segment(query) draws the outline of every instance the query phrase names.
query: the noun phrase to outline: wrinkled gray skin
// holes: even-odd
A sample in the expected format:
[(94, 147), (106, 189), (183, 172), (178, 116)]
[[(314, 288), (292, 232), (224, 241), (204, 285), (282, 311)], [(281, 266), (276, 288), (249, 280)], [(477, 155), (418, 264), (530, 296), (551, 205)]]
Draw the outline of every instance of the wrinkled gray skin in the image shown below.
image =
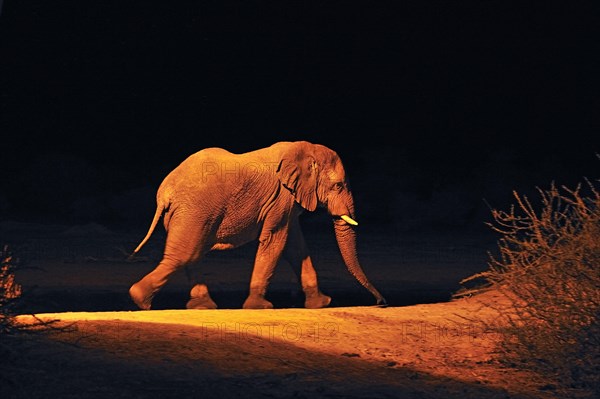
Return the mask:
[[(304, 210), (313, 211), (319, 206), (325, 207), (333, 218), (334, 230), (343, 259), (350, 273), (375, 296), (377, 305), (386, 305), (385, 299), (369, 282), (357, 259), (353, 198), (348, 188), (344, 169), (337, 154), (326, 146), (302, 142), (279, 142), (269, 147), (242, 154), (233, 154), (221, 148), (208, 148), (194, 154), (185, 160), (164, 179), (157, 192), (157, 209), (147, 235), (132, 254), (136, 254), (149, 238), (162, 215), (167, 235), (163, 258), (157, 267), (130, 288), (130, 296), (140, 309), (150, 309), (153, 298), (173, 273), (196, 263), (209, 251), (231, 249), (257, 239), (259, 242), (250, 283), (249, 295), (243, 304), (244, 308), (273, 308), (272, 304), (264, 298), (276, 265), (281, 256), (289, 262), (299, 276), (304, 293), (306, 308), (319, 308), (329, 305), (331, 298), (321, 293), (318, 287), (317, 278), (299, 223), (299, 216)], [(192, 276), (192, 287), (186, 308), (195, 309), (217, 308), (206, 286)]]

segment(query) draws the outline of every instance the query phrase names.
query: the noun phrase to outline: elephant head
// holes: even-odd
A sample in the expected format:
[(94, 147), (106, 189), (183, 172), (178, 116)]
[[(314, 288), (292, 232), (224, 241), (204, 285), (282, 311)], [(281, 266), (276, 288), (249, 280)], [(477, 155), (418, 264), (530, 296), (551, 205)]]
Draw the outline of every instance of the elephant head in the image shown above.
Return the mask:
[(336, 152), (322, 145), (305, 142), (297, 142), (286, 150), (279, 165), (277, 172), (282, 185), (291, 192), (298, 204), (308, 211), (313, 211), (318, 207), (325, 208), (333, 218), (334, 229), (338, 245), (343, 259), (347, 268), (357, 281), (373, 294), (377, 301), (377, 305), (385, 305), (386, 301), (383, 297), (368, 280), (360, 265), (357, 254), (355, 229), (358, 224), (355, 219), (354, 202), (342, 162)]

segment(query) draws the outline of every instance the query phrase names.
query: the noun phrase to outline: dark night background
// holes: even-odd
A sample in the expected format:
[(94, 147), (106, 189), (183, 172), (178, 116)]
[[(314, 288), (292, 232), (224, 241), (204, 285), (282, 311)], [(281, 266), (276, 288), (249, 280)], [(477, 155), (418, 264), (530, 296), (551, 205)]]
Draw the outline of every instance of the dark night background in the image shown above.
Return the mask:
[(367, 2), (347, 1), (79, 1), (5, 0), (0, 17), (0, 220), (64, 223), (99, 223), (146, 227), (153, 215), (155, 190), (165, 175), (189, 154), (214, 145), (241, 153), (284, 140), (307, 140), (328, 145), (342, 156), (355, 194), (358, 220), (366, 226), (384, 226), (400, 230), (419, 228), (480, 228), (489, 217), (488, 205), (505, 209), (512, 203), (511, 190), (530, 192), (535, 186), (546, 187), (553, 181), (569, 185), (600, 175), (600, 124), (600, 7), (591, 2), (424, 1)]

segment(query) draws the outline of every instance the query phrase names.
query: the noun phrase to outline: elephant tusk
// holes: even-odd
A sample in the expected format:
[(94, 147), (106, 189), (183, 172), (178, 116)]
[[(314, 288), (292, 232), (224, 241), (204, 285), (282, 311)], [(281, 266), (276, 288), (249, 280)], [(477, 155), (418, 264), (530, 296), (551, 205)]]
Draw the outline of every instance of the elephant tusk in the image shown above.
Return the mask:
[(358, 223), (347, 215), (342, 215), (340, 218), (350, 225), (354, 225), (354, 226), (358, 225)]

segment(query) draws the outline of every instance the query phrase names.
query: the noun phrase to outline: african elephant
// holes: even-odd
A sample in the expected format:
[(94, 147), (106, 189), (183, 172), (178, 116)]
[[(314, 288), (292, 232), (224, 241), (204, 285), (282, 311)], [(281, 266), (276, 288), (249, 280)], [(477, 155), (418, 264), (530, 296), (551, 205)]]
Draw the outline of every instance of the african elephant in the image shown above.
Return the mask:
[[(347, 268), (361, 284), (375, 296), (377, 305), (385, 305), (386, 301), (368, 280), (359, 263), (357, 256), (353, 198), (348, 186), (345, 172), (341, 161), (336, 152), (322, 145), (300, 141), (296, 142), (278, 142), (268, 147), (241, 154), (234, 154), (220, 148), (208, 148), (191, 155), (165, 177), (157, 192), (157, 208), (147, 234), (131, 256), (138, 252), (150, 237), (161, 216), (167, 233), (163, 257), (155, 269), (130, 287), (129, 294), (140, 309), (150, 309), (152, 299), (175, 271), (196, 263), (209, 251), (230, 249), (258, 239), (258, 246), (251, 278), (248, 296), (242, 308), (273, 308), (272, 303), (265, 299), (265, 294), (276, 265), (281, 256), (290, 263), (298, 275), (304, 292), (306, 308), (320, 308), (329, 305), (331, 298), (319, 290), (316, 274), (299, 224), (299, 216), (304, 210), (313, 211), (319, 206), (325, 207), (332, 217), (338, 245)], [(192, 287), (187, 309), (217, 308), (206, 287), (197, 277), (191, 276)]]

